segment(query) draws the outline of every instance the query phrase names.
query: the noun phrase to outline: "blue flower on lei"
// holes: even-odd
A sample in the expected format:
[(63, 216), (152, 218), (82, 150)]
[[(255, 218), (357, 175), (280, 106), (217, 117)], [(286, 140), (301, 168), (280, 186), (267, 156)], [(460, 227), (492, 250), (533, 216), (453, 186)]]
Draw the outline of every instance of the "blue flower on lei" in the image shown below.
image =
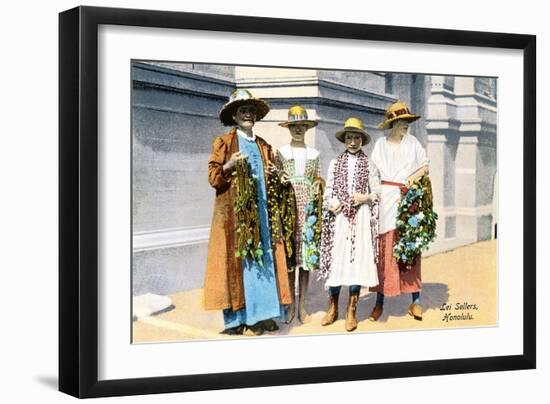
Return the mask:
[(416, 228), (417, 227), (419, 222), (417, 216), (413, 216), (408, 219), (408, 224), (414, 228)]

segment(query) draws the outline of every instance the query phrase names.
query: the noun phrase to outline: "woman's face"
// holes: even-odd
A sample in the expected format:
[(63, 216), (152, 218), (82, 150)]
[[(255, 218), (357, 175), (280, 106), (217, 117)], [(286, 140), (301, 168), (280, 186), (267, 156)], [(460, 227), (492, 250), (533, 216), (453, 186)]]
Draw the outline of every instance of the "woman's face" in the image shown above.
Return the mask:
[(401, 119), (399, 119), (393, 123), (392, 129), (392, 133), (393, 135), (397, 135), (401, 138), (403, 138), (407, 133), (409, 125), (409, 122), (405, 120)]
[(239, 106), (233, 118), (237, 125), (243, 130), (250, 129), (254, 126), (256, 120), (257, 114), (257, 110), (255, 106), (251, 105), (243, 105)]
[(357, 153), (361, 148), (363, 139), (361, 134), (354, 132), (346, 132), (345, 135), (345, 143), (347, 151), (348, 151), (353, 154)]
[(292, 124), (288, 126), (289, 130), (293, 141), (299, 142), (303, 142), (305, 137), (305, 134), (308, 128), (307, 125), (301, 124)]

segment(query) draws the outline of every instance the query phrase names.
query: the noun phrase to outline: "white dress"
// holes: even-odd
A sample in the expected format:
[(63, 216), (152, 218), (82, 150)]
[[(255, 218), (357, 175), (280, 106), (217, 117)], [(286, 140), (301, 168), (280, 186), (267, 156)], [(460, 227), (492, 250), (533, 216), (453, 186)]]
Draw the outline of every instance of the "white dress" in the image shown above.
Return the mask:
[[(371, 229), (371, 212), (368, 204), (362, 204), (357, 212), (357, 217), (354, 259), (351, 263), (352, 244), (349, 236), (351, 228), (350, 223), (343, 213), (337, 213), (335, 219), (334, 236), (332, 252), (332, 258), (329, 275), (326, 281), (325, 287), (358, 285), (365, 286), (376, 286), (379, 282), (373, 249)], [(329, 165), (324, 200), (325, 206), (330, 203), (334, 185), (334, 167), (337, 160), (332, 160)], [(352, 193), (354, 171), (357, 160), (356, 155), (350, 155), (348, 162), (348, 192)], [(369, 177), (370, 192), (378, 192), (378, 180), (371, 163), (371, 171)]]
[[(428, 165), (429, 161), (424, 149), (418, 140), (412, 135), (406, 134), (399, 144), (389, 143), (386, 137), (379, 138), (374, 147), (371, 158), (371, 162), (375, 165), (380, 177), (380, 181), (388, 181), (405, 184), (409, 176), (422, 167)], [(396, 228), (397, 210), (400, 198), (400, 190), (399, 186), (381, 184), (380, 207), (380, 235)]]

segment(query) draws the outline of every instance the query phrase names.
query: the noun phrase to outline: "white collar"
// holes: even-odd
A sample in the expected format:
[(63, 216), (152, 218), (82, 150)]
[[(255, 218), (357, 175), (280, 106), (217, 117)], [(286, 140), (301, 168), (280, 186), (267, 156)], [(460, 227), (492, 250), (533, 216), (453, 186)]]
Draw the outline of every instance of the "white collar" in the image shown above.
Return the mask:
[[(279, 150), (284, 157), (288, 159), (291, 159), (293, 154), (293, 149), (298, 150), (297, 148), (293, 148), (290, 144), (285, 144), (279, 148)], [(319, 153), (316, 149), (306, 145), (306, 147), (304, 148), (307, 160), (308, 159), (314, 159), (318, 157)]]
[(246, 140), (250, 142), (254, 142), (256, 140), (256, 136), (254, 132), (252, 133), (252, 137), (250, 137), (244, 132), (239, 128), (236, 128), (236, 133), (241, 137)]
[(385, 143), (391, 146), (398, 146), (402, 144), (407, 143), (409, 140), (410, 136), (407, 132), (403, 137), (399, 143), (393, 143), (388, 141), (388, 137), (386, 135), (385, 138)]

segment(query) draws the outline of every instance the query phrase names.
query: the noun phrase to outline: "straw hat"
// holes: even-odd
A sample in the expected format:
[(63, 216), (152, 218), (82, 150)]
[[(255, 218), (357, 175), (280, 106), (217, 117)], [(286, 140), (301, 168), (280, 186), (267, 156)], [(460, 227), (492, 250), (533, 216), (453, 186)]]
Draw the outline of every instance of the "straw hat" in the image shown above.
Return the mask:
[(295, 105), (290, 107), (288, 111), (288, 120), (285, 122), (279, 124), (279, 126), (286, 127), (293, 125), (306, 125), (310, 129), (317, 126), (317, 121), (309, 120), (306, 109), (300, 105)]
[(335, 137), (342, 142), (345, 142), (345, 132), (353, 132), (361, 134), (363, 138), (363, 146), (370, 142), (371, 137), (364, 129), (364, 125), (361, 119), (353, 117), (349, 117), (344, 124), (344, 129), (337, 132)]
[(385, 120), (377, 127), (380, 129), (386, 129), (390, 127), (391, 123), (397, 120), (401, 119), (410, 122), (416, 121), (420, 116), (411, 113), (406, 103), (398, 101), (388, 107), (385, 113)]
[(253, 97), (249, 91), (244, 89), (235, 89), (231, 94), (227, 103), (220, 109), (219, 117), (222, 123), (226, 126), (231, 126), (237, 123), (232, 119), (238, 108), (243, 105), (254, 105), (257, 109), (256, 120), (258, 121), (264, 118), (270, 110), (269, 105), (264, 100)]

